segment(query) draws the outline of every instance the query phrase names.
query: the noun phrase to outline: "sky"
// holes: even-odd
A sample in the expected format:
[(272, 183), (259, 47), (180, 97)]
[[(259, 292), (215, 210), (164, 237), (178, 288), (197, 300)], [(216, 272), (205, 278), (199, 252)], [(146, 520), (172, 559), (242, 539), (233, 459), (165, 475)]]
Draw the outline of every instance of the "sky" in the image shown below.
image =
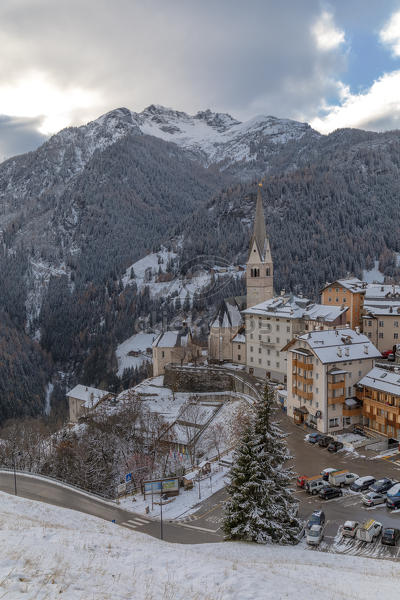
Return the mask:
[(400, 0), (280, 0), (135, 0), (1, 0), (0, 8), (0, 158), (34, 149), (48, 137), (66, 126), (81, 125), (121, 105), (138, 112), (151, 104), (160, 104), (193, 114), (203, 109), (229, 113), (241, 121), (261, 114), (309, 122), (312, 127), (325, 134), (342, 127), (353, 127), (378, 131), (400, 128)]

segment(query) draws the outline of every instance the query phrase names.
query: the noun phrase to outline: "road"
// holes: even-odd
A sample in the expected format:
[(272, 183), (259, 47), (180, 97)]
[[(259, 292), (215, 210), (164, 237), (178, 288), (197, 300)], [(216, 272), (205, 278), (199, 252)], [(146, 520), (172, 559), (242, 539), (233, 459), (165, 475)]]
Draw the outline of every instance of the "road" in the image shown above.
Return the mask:
[[(78, 511), (103, 519), (110, 522), (114, 521), (118, 525), (150, 535), (156, 538), (160, 538), (160, 522), (152, 520), (142, 515), (122, 509), (115, 504), (102, 501), (72, 488), (62, 486), (47, 480), (21, 474), (17, 474), (17, 492), (19, 496)], [(168, 542), (186, 544), (195, 544), (221, 541), (221, 535), (210, 530), (177, 523), (163, 522), (163, 539)], [(12, 472), (0, 472), (0, 490), (14, 495), (14, 476)]]

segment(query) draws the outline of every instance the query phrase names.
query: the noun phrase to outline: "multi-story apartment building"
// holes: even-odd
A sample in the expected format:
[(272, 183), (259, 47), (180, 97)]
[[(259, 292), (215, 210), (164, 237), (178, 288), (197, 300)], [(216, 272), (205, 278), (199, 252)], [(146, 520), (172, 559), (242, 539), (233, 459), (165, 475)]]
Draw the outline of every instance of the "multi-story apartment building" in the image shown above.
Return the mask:
[(298, 423), (305, 422), (323, 433), (334, 433), (362, 420), (362, 406), (357, 399), (356, 384), (374, 367), (374, 359), (380, 357), (380, 353), (367, 336), (348, 328), (333, 330), (313, 331), (293, 339), (283, 350), (287, 352), (287, 386), (288, 390), (287, 413)]
[(347, 324), (353, 329), (362, 324), (361, 320), (363, 311), (364, 297), (366, 293), (367, 284), (356, 278), (349, 278), (335, 281), (326, 285), (321, 292), (321, 303), (325, 305), (334, 306), (347, 306), (349, 309), (347, 313)]
[(363, 319), (363, 331), (381, 352), (392, 351), (394, 346), (400, 343), (400, 302), (382, 302), (369, 303), (365, 305)]
[(357, 395), (363, 406), (362, 410), (364, 426), (385, 436), (400, 439), (400, 369), (392, 371), (376, 367), (371, 370), (359, 381)]
[(261, 378), (267, 378), (282, 383), (286, 383), (287, 377), (287, 353), (282, 351), (283, 346), (287, 345), (294, 336), (308, 330), (330, 328), (344, 325), (347, 307), (329, 307), (312, 303), (306, 298), (291, 296), (280, 296), (247, 309), (242, 313), (245, 317), (246, 352), (246, 367), (249, 372)]

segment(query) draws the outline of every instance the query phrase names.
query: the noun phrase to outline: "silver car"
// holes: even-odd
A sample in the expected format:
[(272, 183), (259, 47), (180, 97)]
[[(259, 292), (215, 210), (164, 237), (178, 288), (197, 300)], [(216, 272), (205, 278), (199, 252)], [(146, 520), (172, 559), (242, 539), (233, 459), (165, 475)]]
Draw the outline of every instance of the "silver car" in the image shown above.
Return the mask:
[(386, 501), (386, 495), (376, 492), (369, 492), (363, 495), (362, 496), (362, 501), (364, 505), (369, 506), (373, 506), (385, 503)]

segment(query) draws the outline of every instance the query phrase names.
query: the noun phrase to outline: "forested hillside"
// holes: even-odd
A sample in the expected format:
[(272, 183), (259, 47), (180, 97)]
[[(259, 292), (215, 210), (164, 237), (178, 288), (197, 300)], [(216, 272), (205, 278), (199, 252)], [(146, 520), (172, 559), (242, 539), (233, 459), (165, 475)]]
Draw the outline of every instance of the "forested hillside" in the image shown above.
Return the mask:
[(211, 280), (212, 293), (199, 293), (179, 304), (175, 297), (153, 297), (147, 286), (136, 287), (135, 276), (123, 284), (121, 279), (131, 263), (163, 245), (174, 246), (174, 266), (170, 265), (168, 276), (192, 275), (198, 255), (213, 258), (202, 262), (212, 266), (214, 257), (220, 257), (223, 263), (245, 263), (252, 226), (257, 182), (264, 176), (263, 197), (275, 268), (275, 288), (302, 292), (315, 300), (324, 282), (351, 273), (357, 276), (378, 257), (381, 270), (389, 277), (399, 277), (395, 253), (400, 251), (400, 135), (397, 131), (381, 134), (345, 129), (323, 137), (305, 124), (262, 116), (242, 124), (228, 116), (206, 112), (192, 116), (154, 106), (138, 114), (120, 108), (85, 126), (63, 130), (34, 152), (8, 160), (0, 166), (0, 307), (5, 334), (2, 341), (3, 364), (0, 421), (20, 413), (32, 414), (43, 409), (46, 386), (51, 380), (54, 385), (53, 403), (60, 401), (67, 387), (79, 381), (117, 391), (148, 374), (146, 369), (126, 374), (123, 381), (117, 378), (116, 346), (135, 332), (138, 325), (158, 330), (162, 319), (170, 324), (179, 310), (183, 319), (191, 316), (204, 326), (222, 295), (243, 293), (243, 281), (235, 280), (227, 289)]

